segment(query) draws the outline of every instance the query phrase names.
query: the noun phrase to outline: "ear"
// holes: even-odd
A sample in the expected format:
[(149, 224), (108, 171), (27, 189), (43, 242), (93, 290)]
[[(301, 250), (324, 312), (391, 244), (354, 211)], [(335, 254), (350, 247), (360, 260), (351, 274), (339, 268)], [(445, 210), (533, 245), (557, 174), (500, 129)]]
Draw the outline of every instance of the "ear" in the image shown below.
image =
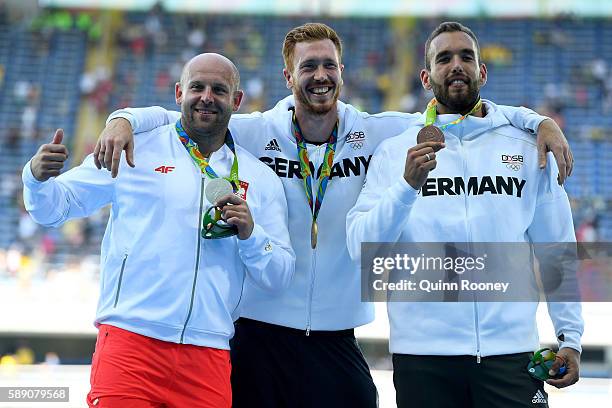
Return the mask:
[(487, 69), (484, 63), (482, 63), (481, 62), (479, 71), (480, 75), (480, 85), (481, 87), (485, 85), (487, 81)]
[(235, 90), (233, 94), (233, 112), (237, 112), (239, 110), (244, 94), (245, 93), (241, 90)]
[(291, 74), (286, 68), (283, 69), (283, 74), (286, 80), (286, 86), (288, 89), (292, 89), (293, 85), (293, 82)]
[(175, 83), (175, 98), (177, 105), (181, 105), (183, 96), (182, 88), (180, 82), (176, 82), (178, 83)]
[(420, 73), (420, 77), (422, 84), (423, 88), (426, 90), (431, 90), (432, 88), (431, 82), (430, 79), (430, 72), (426, 69), (422, 69)]

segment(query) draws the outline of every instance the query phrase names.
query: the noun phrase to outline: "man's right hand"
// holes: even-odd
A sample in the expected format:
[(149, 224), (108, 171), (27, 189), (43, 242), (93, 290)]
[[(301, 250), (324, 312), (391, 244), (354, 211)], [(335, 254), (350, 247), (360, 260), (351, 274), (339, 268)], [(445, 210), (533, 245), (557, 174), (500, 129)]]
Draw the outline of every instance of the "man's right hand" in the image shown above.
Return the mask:
[(419, 190), (424, 184), (430, 171), (436, 167), (436, 152), (443, 148), (445, 144), (441, 142), (426, 142), (415, 145), (408, 150), (406, 161), (405, 163), (404, 178), (415, 190)]
[(557, 356), (549, 372), (550, 377), (557, 375), (562, 364), (564, 364), (566, 368), (565, 374), (560, 378), (551, 378), (545, 381), (550, 385), (554, 386), (557, 388), (563, 388), (574, 384), (578, 381), (580, 377), (579, 373), (580, 369), (580, 354), (578, 351), (568, 347), (560, 349), (556, 354)]
[(48, 180), (49, 178), (58, 176), (64, 164), (68, 157), (68, 149), (62, 144), (63, 134), (64, 134), (62, 129), (57, 129), (51, 143), (42, 145), (32, 159), (30, 165), (33, 176), (39, 181), (43, 182)]
[(117, 177), (122, 150), (126, 150), (126, 161), (131, 167), (135, 167), (133, 155), (134, 145), (134, 139), (132, 127), (128, 120), (121, 118), (115, 118), (108, 123), (102, 132), (98, 140), (93, 153), (94, 163), (98, 169), (105, 168), (110, 171), (113, 178)]

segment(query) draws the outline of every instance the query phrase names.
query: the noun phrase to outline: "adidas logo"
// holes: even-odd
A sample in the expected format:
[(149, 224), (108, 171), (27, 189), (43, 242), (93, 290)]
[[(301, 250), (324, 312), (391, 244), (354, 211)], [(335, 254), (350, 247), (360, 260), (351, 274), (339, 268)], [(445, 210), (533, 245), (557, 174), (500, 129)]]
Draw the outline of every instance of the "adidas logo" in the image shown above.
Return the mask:
[(541, 390), (537, 390), (536, 394), (532, 397), (532, 403), (534, 404), (538, 404), (542, 403), (546, 404), (547, 402), (547, 400)]
[(280, 146), (279, 145), (276, 139), (273, 139), (266, 145), (265, 150), (275, 150), (279, 152), (281, 152)]

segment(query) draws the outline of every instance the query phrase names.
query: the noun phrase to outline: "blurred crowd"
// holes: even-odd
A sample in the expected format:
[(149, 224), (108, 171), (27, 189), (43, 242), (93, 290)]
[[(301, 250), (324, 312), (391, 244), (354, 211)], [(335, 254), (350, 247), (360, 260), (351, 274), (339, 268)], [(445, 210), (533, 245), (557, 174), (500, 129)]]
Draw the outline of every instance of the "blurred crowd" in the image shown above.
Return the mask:
[[(173, 88), (184, 63), (195, 54), (205, 51), (219, 52), (239, 62), (247, 97), (241, 112), (269, 109), (275, 97), (268, 88), (271, 77), (282, 86), (280, 59), (271, 61), (271, 49), (278, 55), (281, 43), (268, 45), (260, 22), (251, 24), (247, 18), (240, 19), (240, 25), (220, 25), (216, 16), (194, 15), (170, 15), (157, 4), (149, 12), (131, 14), (125, 18), (126, 23), (113, 33), (112, 44), (118, 68), (98, 67), (83, 72), (78, 85), (82, 103), (89, 104), (103, 117), (118, 107), (156, 104), (166, 100), (166, 106), (173, 106)], [(43, 228), (33, 222), (23, 208), (20, 176), (21, 168), (38, 146), (52, 136), (47, 128), (41, 129), (38, 118), (40, 109), (48, 103), (59, 104), (63, 101), (41, 101), (42, 88), (53, 84), (23, 79), (5, 82), (6, 62), (0, 58), (0, 95), (11, 94), (10, 100), (20, 107), (21, 115), (14, 125), (0, 129), (0, 159), (19, 157), (0, 177), (0, 205), (4, 210), (0, 223), (7, 223), (14, 232), (0, 247), (0, 282), (17, 281), (24, 288), (35, 281), (52, 279), (57, 270), (49, 265), (82, 271), (89, 279), (98, 279), (96, 256), (109, 213), (107, 209), (89, 218), (67, 223), (59, 229)], [(572, 68), (572, 78), (546, 84), (541, 105), (531, 107), (555, 119), (561, 127), (565, 126), (565, 111), (569, 106), (589, 108), (600, 105), (607, 114), (612, 112), (612, 80), (610, 61), (595, 54), (591, 60), (578, 60)], [(393, 51), (394, 44), (390, 36), (383, 36), (377, 49), (366, 51), (363, 60), (348, 66), (344, 76), (343, 98), (362, 109), (372, 112), (386, 110), (390, 93), (396, 85), (391, 78), (403, 56)], [(99, 46), (105, 29), (97, 13), (48, 10), (29, 22), (28, 28), (39, 46), (33, 50), (44, 64), (54, 33), (65, 30), (79, 30), (86, 36), (89, 48)], [(572, 200), (578, 240), (589, 242), (601, 240), (601, 217), (611, 207), (602, 197), (579, 197)], [(405, 93), (393, 108), (409, 112), (422, 110), (431, 96), (422, 90), (417, 71), (411, 72)], [(490, 43), (483, 45), (483, 59), (492, 66), (510, 66), (514, 63), (511, 50), (500, 44)], [(566, 47), (570, 39), (560, 26), (549, 32), (535, 32), (532, 43)], [(610, 140), (609, 130), (585, 126), (582, 134), (567, 134), (568, 138), (585, 138), (591, 140)], [(360, 47), (362, 39), (350, 33), (344, 37), (346, 54)], [(418, 43), (413, 60), (420, 66), (422, 45)], [(0, 28), (15, 25), (0, 14)], [(141, 92), (141, 82), (147, 82), (152, 90), (149, 94)], [(126, 65), (127, 69), (118, 69), (124, 60), (137, 65)], [(586, 89), (593, 85), (597, 91), (592, 96)], [(152, 73), (152, 77), (143, 77), (143, 73)]]
[(4, 350), (0, 350), (0, 368), (5, 368), (20, 365), (42, 364), (47, 365), (58, 365), (62, 363), (59, 356), (55, 351), (47, 351), (41, 359), (37, 359), (34, 351), (24, 339), (4, 347)]

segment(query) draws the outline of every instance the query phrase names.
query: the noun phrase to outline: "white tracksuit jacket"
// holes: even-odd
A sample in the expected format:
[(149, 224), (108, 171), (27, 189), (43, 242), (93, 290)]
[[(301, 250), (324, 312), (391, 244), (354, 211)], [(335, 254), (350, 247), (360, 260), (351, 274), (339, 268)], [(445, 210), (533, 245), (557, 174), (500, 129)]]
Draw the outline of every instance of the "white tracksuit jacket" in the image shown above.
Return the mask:
[[(444, 131), (446, 147), (437, 153), (437, 167), (429, 173), (427, 183), (420, 192), (412, 188), (403, 178), (407, 150), (416, 144), (416, 136), (424, 123), (424, 114), (414, 126), (400, 135), (383, 142), (373, 156), (365, 185), (356, 203), (347, 216), (348, 249), (356, 260), (360, 258), (360, 243), (367, 242), (574, 242), (575, 238), (568, 198), (563, 188), (556, 183), (557, 168), (551, 153), (545, 171), (539, 169), (536, 146), (532, 136), (511, 126), (495, 105), (485, 101), (487, 114), (485, 118), (470, 117)], [(394, 353), (424, 355), (463, 355), (486, 356), (532, 351), (538, 348), (536, 317), (537, 302), (470, 302), (464, 303), (389, 302), (388, 309), (391, 329), (390, 351)], [(583, 330), (580, 303), (548, 303), (548, 307), (561, 347), (570, 347), (580, 351), (580, 340)], [(522, 155), (524, 164), (510, 168), (502, 160), (502, 155)], [(496, 188), (497, 175), (512, 181), (513, 188)], [(437, 125), (449, 123), (460, 115), (439, 115)], [(467, 188), (470, 177), (488, 188)], [(457, 189), (455, 176), (462, 178), (466, 188)], [(489, 176), (494, 184), (481, 182)]]
[[(292, 132), (290, 107), (294, 106), (293, 95), (278, 102), (270, 111), (233, 115), (229, 125), (236, 142), (273, 169), (283, 184), (289, 207), (289, 228), (292, 244), (296, 254), (296, 271), (288, 290), (273, 296), (263, 291), (255, 290), (245, 294), (241, 316), (278, 325), (305, 330), (339, 330), (352, 328), (371, 322), (374, 317), (373, 305), (361, 301), (360, 278), (357, 266), (350, 258), (346, 245), (345, 216), (354, 204), (362, 187), (372, 154), (381, 141), (396, 135), (413, 125), (420, 115), (396, 112), (387, 112), (373, 115), (359, 111), (350, 105), (338, 101), (339, 126), (338, 141), (330, 179), (318, 219), (319, 232), (317, 249), (312, 250), (310, 242), (311, 212), (303, 190), (295, 139)], [(125, 109), (114, 112), (109, 119), (122, 116), (130, 121), (135, 132), (145, 131), (167, 123), (173, 123), (180, 113), (167, 111), (160, 107)], [(525, 108), (503, 107), (503, 111), (515, 125), (533, 132), (544, 118)], [(309, 159), (318, 171), (322, 164), (325, 146), (307, 144)], [(313, 188), (317, 188), (318, 183), (313, 183)]]
[[(29, 161), (23, 169), (24, 199), (26, 208), (36, 222), (48, 226), (58, 226), (70, 219), (89, 215), (111, 203), (111, 212), (101, 247), (101, 289), (95, 323), (112, 325), (143, 335), (165, 341), (229, 349), (229, 340), (234, 334), (233, 321), (238, 317), (243, 293), (254, 287), (268, 294), (286, 288), (291, 280), (294, 268), (294, 256), (287, 228), (287, 207), (281, 183), (270, 170), (240, 146), (236, 146), (239, 168), (239, 179), (245, 183), (246, 199), (255, 223), (253, 233), (247, 240), (239, 240), (236, 236), (212, 240), (201, 239), (201, 213), (211, 206), (203, 193), (209, 178), (202, 175), (179, 139), (173, 123), (139, 135), (135, 143), (138, 167), (132, 168), (122, 163), (117, 179), (111, 178), (110, 173), (96, 169), (91, 155), (79, 166), (45, 182), (39, 182), (33, 177)], [(225, 145), (211, 155), (210, 165), (221, 176), (228, 176), (234, 155)]]

